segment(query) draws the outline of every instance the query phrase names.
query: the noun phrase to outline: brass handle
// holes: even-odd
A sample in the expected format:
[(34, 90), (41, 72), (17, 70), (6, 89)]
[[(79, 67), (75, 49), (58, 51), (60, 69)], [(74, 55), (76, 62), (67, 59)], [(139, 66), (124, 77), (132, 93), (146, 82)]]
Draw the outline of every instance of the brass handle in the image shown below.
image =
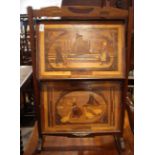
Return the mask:
[(89, 135), (91, 133), (73, 133), (72, 135), (80, 137), (83, 137)]

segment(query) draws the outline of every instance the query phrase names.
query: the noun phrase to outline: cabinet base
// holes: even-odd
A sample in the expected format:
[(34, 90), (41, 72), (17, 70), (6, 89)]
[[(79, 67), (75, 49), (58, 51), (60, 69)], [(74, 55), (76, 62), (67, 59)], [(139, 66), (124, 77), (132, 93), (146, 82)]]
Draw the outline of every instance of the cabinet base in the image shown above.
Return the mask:
[[(125, 151), (126, 145), (125, 147), (125, 142), (123, 137), (119, 135), (114, 135), (114, 138), (117, 150), (119, 155), (123, 154), (121, 153)], [(41, 153), (42, 150), (43, 152), (43, 147), (44, 139), (45, 137), (41, 138), (39, 138), (38, 143), (36, 150), (37, 153)]]

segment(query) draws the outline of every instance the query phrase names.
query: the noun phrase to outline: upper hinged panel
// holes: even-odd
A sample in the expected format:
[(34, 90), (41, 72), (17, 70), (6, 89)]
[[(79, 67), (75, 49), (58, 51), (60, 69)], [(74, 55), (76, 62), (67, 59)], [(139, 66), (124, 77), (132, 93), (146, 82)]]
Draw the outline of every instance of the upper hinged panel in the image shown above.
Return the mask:
[(94, 79), (99, 78), (103, 79), (112, 78), (124, 78), (125, 74), (125, 68), (124, 33), (124, 25), (120, 24), (106, 24), (102, 23), (94, 24), (89, 23), (85, 24), (78, 24), (78, 21), (73, 23), (62, 23), (42, 24), (38, 25), (37, 38), (37, 61), (38, 75), (39, 79), (83, 79), (87, 78)]

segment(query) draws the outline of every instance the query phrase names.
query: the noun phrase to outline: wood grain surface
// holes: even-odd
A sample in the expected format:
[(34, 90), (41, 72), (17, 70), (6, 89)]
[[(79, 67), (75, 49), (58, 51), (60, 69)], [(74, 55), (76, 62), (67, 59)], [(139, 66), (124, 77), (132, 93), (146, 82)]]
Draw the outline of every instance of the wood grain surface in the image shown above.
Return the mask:
[(43, 17), (41, 16), (48, 17), (60, 17), (65, 18), (78, 19), (76, 18), (82, 19), (80, 18), (87, 19), (89, 18), (94, 19), (100, 18), (113, 19), (124, 19), (128, 17), (128, 10), (121, 9), (114, 7), (108, 6), (108, 5), (104, 7), (94, 6), (89, 5), (85, 6), (78, 6), (72, 5), (74, 6), (68, 5), (70, 6), (62, 6), (61, 8), (56, 6), (51, 6), (33, 10), (33, 13), (34, 17)]
[(109, 132), (120, 132), (121, 104), (121, 82), (101, 81), (90, 81), (80, 82), (78, 81), (62, 82), (58, 82), (47, 82), (42, 84), (41, 97), (42, 126), (43, 133), (66, 133), (70, 132), (74, 135), (79, 134), (84, 134), (96, 132), (106, 133)]
[(58, 78), (62, 79), (67, 78), (72, 78), (76, 79), (81, 78), (123, 78), (125, 73), (124, 33), (124, 24), (106, 24), (101, 22), (97, 24), (89, 22), (90, 23), (80, 23), (76, 22), (69, 24), (61, 23), (43, 24), (39, 24), (37, 33), (38, 43), (38, 52), (37, 50), (38, 57), (37, 62), (38, 66), (38, 73), (39, 79), (54, 79)]

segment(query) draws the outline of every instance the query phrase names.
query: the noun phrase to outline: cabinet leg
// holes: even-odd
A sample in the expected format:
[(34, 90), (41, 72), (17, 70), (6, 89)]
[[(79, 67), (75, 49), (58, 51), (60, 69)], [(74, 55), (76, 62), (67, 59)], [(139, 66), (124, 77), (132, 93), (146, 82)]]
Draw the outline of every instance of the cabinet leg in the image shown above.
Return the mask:
[(121, 155), (121, 154), (125, 149), (125, 142), (123, 137), (118, 135), (115, 135), (114, 137), (117, 149), (119, 153), (119, 155)]
[(20, 155), (23, 155), (24, 151), (23, 150), (23, 142), (21, 130), (20, 131)]
[(40, 137), (38, 140), (37, 150), (36, 150), (39, 154), (43, 149), (43, 138)]

